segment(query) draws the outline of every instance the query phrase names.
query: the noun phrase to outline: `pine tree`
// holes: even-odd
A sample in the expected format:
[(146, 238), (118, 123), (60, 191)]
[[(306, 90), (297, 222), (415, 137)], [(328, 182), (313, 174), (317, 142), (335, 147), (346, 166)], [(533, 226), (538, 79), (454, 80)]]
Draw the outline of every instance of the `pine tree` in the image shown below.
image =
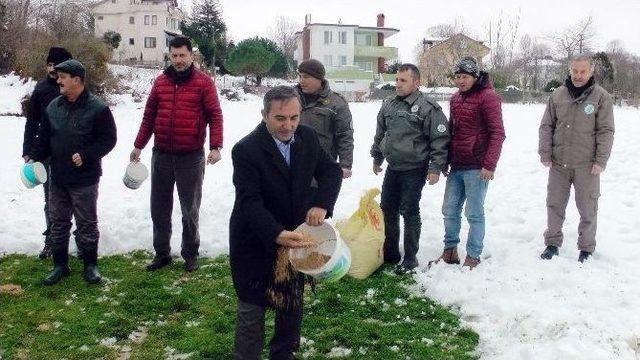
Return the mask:
[(237, 44), (234, 49), (229, 55), (226, 64), (227, 68), (233, 75), (254, 76), (256, 85), (260, 86), (263, 77), (267, 75), (273, 66), (276, 60), (275, 53), (266, 48), (262, 40), (256, 37), (251, 39), (244, 40)]
[(226, 39), (226, 26), (222, 18), (222, 11), (220, 7), (219, 0), (199, 0), (194, 3), (192, 16), (187, 19), (182, 28), (183, 34), (192, 38), (197, 45), (200, 52), (203, 56), (204, 62), (208, 67), (219, 66), (223, 71), (224, 61), (226, 59), (228, 46)]

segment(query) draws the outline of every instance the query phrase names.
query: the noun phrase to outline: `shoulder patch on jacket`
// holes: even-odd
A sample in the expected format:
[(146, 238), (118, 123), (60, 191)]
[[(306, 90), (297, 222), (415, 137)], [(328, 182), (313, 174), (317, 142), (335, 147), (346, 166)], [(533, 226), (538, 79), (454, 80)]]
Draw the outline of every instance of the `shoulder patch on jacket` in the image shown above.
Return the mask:
[(439, 110), (441, 107), (437, 102), (436, 100), (431, 97), (427, 95), (424, 95), (423, 98), (423, 102), (428, 104), (432, 106), (434, 108)]

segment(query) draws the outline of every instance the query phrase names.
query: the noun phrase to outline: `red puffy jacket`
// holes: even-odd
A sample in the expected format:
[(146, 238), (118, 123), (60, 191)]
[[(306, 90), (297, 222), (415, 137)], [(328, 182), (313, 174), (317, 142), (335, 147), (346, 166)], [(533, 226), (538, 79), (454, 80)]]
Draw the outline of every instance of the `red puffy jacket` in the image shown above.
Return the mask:
[(146, 146), (152, 134), (154, 135), (154, 147), (161, 151), (172, 153), (185, 153), (202, 149), (205, 141), (207, 124), (209, 126), (209, 149), (221, 147), (223, 139), (223, 119), (215, 85), (212, 79), (200, 70), (193, 68), (189, 79), (179, 84), (175, 82), (172, 75), (176, 73), (169, 68), (155, 80), (145, 106), (143, 120), (134, 144), (136, 148), (142, 149)]
[(505, 138), (505, 133), (502, 119), (501, 100), (493, 88), (485, 71), (481, 73), (475, 85), (468, 91), (463, 93), (459, 91), (453, 95), (450, 101), (450, 114), (449, 123), (452, 134), (449, 151), (449, 163), (452, 170), (480, 169), (484, 168), (491, 171), (495, 170), (501, 152), (502, 144)]

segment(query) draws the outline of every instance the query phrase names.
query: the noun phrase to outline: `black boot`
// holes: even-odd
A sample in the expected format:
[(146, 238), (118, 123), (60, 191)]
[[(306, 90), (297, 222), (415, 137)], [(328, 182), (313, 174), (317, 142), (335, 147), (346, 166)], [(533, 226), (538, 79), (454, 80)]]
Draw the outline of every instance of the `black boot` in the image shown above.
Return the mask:
[(185, 259), (185, 263), (184, 267), (185, 271), (189, 272), (193, 272), (197, 270), (199, 267), (198, 263), (197, 262), (197, 257), (195, 257), (191, 258)]
[(56, 265), (50, 273), (45, 277), (43, 281), (43, 285), (50, 286), (50, 285), (54, 285), (63, 280), (61, 279), (70, 275), (70, 271), (69, 267)]
[(403, 275), (404, 274), (413, 272), (418, 266), (418, 262), (415, 258), (413, 259), (406, 259), (402, 261), (402, 263), (397, 266), (395, 270), (395, 273), (399, 275)]
[(169, 256), (155, 256), (151, 262), (146, 266), (146, 270), (149, 271), (154, 271), (162, 268), (168, 265), (172, 262), (172, 258)]
[(549, 260), (558, 255), (559, 253), (558, 248), (557, 246), (549, 245), (549, 247), (548, 245), (540, 256), (542, 259)]
[(585, 251), (580, 251), (579, 255), (578, 260), (580, 263), (584, 263), (592, 254), (591, 252)]
[(45, 244), (38, 257), (43, 260), (46, 259), (52, 255), (52, 249), (51, 245), (45, 242)]
[(47, 275), (43, 281), (44, 285), (48, 286), (56, 284), (62, 280), (65, 277), (70, 275), (70, 270), (68, 266), (68, 255), (65, 249), (54, 249), (52, 253), (54, 264), (54, 269)]
[(85, 263), (84, 268), (83, 277), (84, 275), (84, 280), (89, 284), (95, 284), (100, 282), (102, 278), (101, 277), (100, 273), (98, 272), (98, 268), (96, 263)]

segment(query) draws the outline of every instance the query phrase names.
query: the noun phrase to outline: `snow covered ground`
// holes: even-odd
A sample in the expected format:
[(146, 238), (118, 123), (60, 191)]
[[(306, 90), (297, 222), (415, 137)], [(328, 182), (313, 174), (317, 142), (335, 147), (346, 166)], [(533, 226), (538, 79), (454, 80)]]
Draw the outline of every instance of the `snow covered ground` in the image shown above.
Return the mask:
[[(640, 228), (640, 178), (638, 174), (640, 146), (640, 111), (630, 108), (616, 108), (616, 139), (611, 159), (602, 179), (597, 253), (584, 265), (578, 264), (575, 243), (578, 214), (572, 201), (569, 205), (565, 230), (566, 242), (559, 257), (549, 262), (539, 260), (545, 223), (546, 170), (539, 164), (536, 152), (538, 123), (544, 109), (542, 105), (507, 105), (503, 107), (507, 136), (496, 178), (491, 184), (486, 203), (487, 233), (481, 265), (470, 273), (455, 266), (437, 265), (429, 270), (423, 269), (416, 276), (415, 294), (424, 294), (459, 311), (464, 323), (481, 334), (479, 350), (484, 359), (640, 359), (640, 236), (635, 231)], [(148, 179), (139, 190), (128, 190), (121, 181), (141, 118), (144, 103), (135, 103), (131, 95), (117, 95), (118, 104), (112, 108), (118, 127), (118, 145), (103, 161), (104, 173), (100, 187), (99, 210), (101, 236), (100, 255), (123, 253), (138, 249), (152, 250)], [(0, 116), (0, 253), (36, 254), (41, 249), (43, 225), (41, 188), (25, 189), (19, 178), (24, 117)], [(232, 145), (259, 123), (260, 101), (223, 102), (225, 146), (222, 161), (206, 170), (201, 211), (201, 254), (209, 256), (228, 252), (228, 221), (234, 198), (230, 152)], [(336, 219), (347, 218), (356, 208), (361, 194), (368, 188), (381, 186), (382, 176), (372, 175), (369, 152), (380, 102), (351, 104), (355, 131), (354, 178), (345, 181), (335, 211)], [(440, 208), (444, 191), (444, 180), (435, 185), (425, 187), (421, 203), (423, 229), (419, 256), (422, 265), (441, 253), (443, 228)], [(172, 247), (175, 254), (179, 254), (181, 227), (177, 195), (174, 206)], [(1, 100), (14, 95), (16, 88), (0, 84), (0, 115), (15, 105)], [(150, 146), (143, 151), (142, 161), (149, 166), (150, 152)], [(459, 249), (464, 254), (464, 240)]]

